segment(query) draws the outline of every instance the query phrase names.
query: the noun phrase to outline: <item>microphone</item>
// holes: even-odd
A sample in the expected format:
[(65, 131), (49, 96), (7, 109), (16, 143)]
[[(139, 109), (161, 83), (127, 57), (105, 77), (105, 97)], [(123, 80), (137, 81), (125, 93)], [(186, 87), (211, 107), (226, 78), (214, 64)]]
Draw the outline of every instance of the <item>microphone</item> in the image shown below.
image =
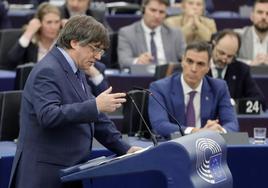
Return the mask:
[(150, 90), (144, 88), (138, 87), (133, 87), (133, 89), (141, 90), (146, 92), (150, 97), (151, 95), (153, 99), (166, 111), (171, 118), (175, 121), (179, 128), (179, 131), (182, 137), (183, 136), (185, 135), (182, 129), (181, 123), (170, 113), (164, 105), (159, 102), (159, 101)]
[(141, 118), (143, 122), (151, 137), (152, 141), (155, 147), (156, 146), (158, 145), (158, 142), (154, 133), (153, 134), (149, 127), (144, 118), (135, 101), (131, 96), (130, 94), (126, 93), (127, 95), (130, 99), (136, 110)]

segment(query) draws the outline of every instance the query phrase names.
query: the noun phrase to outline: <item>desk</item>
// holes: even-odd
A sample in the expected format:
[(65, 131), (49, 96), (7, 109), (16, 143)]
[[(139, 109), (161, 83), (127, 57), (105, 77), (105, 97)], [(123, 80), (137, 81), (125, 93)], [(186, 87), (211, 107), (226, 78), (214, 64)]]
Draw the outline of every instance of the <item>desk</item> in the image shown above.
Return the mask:
[[(268, 144), (264, 145), (236, 145), (227, 147), (227, 158), (228, 164), (233, 176), (233, 182), (234, 180), (233, 188), (261, 188), (268, 187), (267, 179), (268, 161)], [(13, 157), (15, 153), (15, 144), (11, 142), (0, 142), (0, 188), (7, 188), (7, 186), (10, 174)], [(103, 182), (102, 178), (95, 182), (94, 188), (103, 188), (105, 184), (110, 187), (115, 184), (121, 184), (121, 188), (128, 181), (133, 182), (132, 177), (124, 176), (124, 178), (120, 177), (113, 179), (109, 177), (105, 178)], [(100, 146), (95, 146), (92, 151), (91, 158), (97, 157), (103, 155), (109, 155), (112, 153)], [(130, 142), (136, 145), (141, 145), (146, 146), (151, 145), (151, 142), (141, 141), (134, 138), (130, 138)]]
[(22, 28), (22, 26), (26, 25), (31, 18), (33, 18), (34, 14), (35, 14), (36, 10), (30, 9), (10, 9), (8, 12), (8, 16), (11, 22), (12, 26), (12, 28)]
[(0, 91), (3, 91), (14, 90), (15, 84), (15, 78), (16, 74), (15, 71), (1, 70), (0, 71)]

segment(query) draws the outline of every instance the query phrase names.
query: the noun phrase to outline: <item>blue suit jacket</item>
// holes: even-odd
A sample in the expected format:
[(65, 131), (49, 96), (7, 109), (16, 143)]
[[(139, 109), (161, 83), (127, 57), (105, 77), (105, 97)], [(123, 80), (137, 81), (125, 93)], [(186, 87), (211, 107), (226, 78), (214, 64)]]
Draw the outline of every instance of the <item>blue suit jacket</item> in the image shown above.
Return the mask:
[[(226, 83), (224, 81), (217, 79), (213, 79), (207, 76), (204, 76), (203, 83), (201, 91), (201, 110), (200, 114), (201, 118), (201, 126), (203, 127), (206, 123), (208, 119), (214, 120), (219, 119), (221, 125), (228, 131), (238, 131), (238, 124), (233, 107), (231, 105), (230, 101), (230, 97)], [(185, 130), (186, 120), (184, 98), (183, 91), (180, 79), (180, 75), (174, 74), (171, 76), (151, 83), (150, 89), (153, 94), (167, 109), (183, 126)], [(152, 127), (157, 133), (165, 137), (169, 137), (171, 133), (179, 130), (178, 126), (152, 97), (149, 97), (149, 116)]]
[(20, 131), (17, 148), (12, 170), (12, 181), (16, 172), (16, 181), (17, 187), (38, 188), (56, 188), (63, 187), (60, 181), (59, 174), (60, 169), (85, 161), (88, 156), (91, 149), (93, 136), (101, 143), (117, 154), (123, 154), (128, 150), (130, 146), (121, 140), (121, 135), (105, 114), (98, 112), (96, 105), (95, 96), (91, 93), (96, 89), (86, 84), (86, 78), (84, 74), (82, 76), (86, 91), (85, 93), (79, 81), (61, 52), (55, 46), (34, 68), (30, 74), (26, 83), (22, 98), (21, 112), (20, 117)]

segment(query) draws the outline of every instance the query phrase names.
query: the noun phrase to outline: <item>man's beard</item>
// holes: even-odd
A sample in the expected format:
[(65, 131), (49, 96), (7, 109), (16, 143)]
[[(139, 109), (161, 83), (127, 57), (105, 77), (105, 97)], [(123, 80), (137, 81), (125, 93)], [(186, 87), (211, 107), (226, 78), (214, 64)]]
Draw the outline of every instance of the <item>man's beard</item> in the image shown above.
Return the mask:
[(266, 33), (268, 30), (268, 23), (265, 27), (259, 26), (259, 24), (254, 24), (254, 28), (260, 33)]

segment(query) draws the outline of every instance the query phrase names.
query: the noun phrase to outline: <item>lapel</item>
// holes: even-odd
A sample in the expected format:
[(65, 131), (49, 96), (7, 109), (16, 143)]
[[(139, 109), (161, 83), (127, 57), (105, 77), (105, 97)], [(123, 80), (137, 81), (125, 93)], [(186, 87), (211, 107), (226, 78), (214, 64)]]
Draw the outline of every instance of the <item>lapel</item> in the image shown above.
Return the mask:
[(201, 101), (200, 108), (201, 124), (202, 128), (206, 123), (207, 122), (203, 121), (210, 117), (210, 113), (212, 109), (213, 103), (213, 95), (210, 87), (206, 78), (204, 76), (203, 83), (201, 91)]
[(173, 105), (171, 111), (172, 109), (171, 113), (175, 115), (179, 122), (180, 121), (184, 126), (186, 121), (185, 110), (184, 97), (182, 85), (180, 80), (181, 74), (177, 74), (173, 79), (171, 83), (171, 96), (170, 98), (172, 102), (171, 101), (171, 105)]
[(224, 79), (226, 82), (228, 86), (231, 96), (233, 96), (231, 92), (237, 90), (234, 88), (238, 88), (236, 87), (237, 83), (237, 78), (238, 80), (236, 73), (237, 72), (236, 67), (232, 64), (236, 62), (232, 62), (232, 63), (228, 65), (225, 76), (225, 79)]
[(149, 51), (149, 49), (147, 49), (146, 41), (144, 31), (141, 24), (141, 21), (139, 21), (136, 26), (136, 39), (133, 40), (136, 40), (137, 47), (137, 51), (140, 53), (143, 53)]
[(243, 43), (244, 53), (245, 57), (253, 57), (253, 27), (249, 27), (251, 28), (247, 28), (245, 35), (243, 38), (244, 39), (243, 41), (244, 45)]
[(172, 50), (168, 47), (171, 46), (172, 42), (170, 39), (173, 39), (173, 37), (171, 37), (167, 34), (169, 34), (167, 28), (165, 26), (161, 26), (161, 34), (162, 40), (164, 51), (165, 57), (167, 62), (171, 60), (167, 58), (172, 57), (171, 51)]
[[(65, 72), (66, 78), (68, 79), (72, 86), (75, 91), (78, 95), (82, 101), (87, 100), (88, 98), (81, 85), (81, 84), (77, 78), (75, 74), (71, 68), (69, 64), (63, 55), (57, 48), (55, 45), (51, 51), (51, 52), (57, 59), (59, 63)], [(82, 76), (85, 87), (87, 85), (85, 81), (85, 74), (83, 73), (82, 72)]]

